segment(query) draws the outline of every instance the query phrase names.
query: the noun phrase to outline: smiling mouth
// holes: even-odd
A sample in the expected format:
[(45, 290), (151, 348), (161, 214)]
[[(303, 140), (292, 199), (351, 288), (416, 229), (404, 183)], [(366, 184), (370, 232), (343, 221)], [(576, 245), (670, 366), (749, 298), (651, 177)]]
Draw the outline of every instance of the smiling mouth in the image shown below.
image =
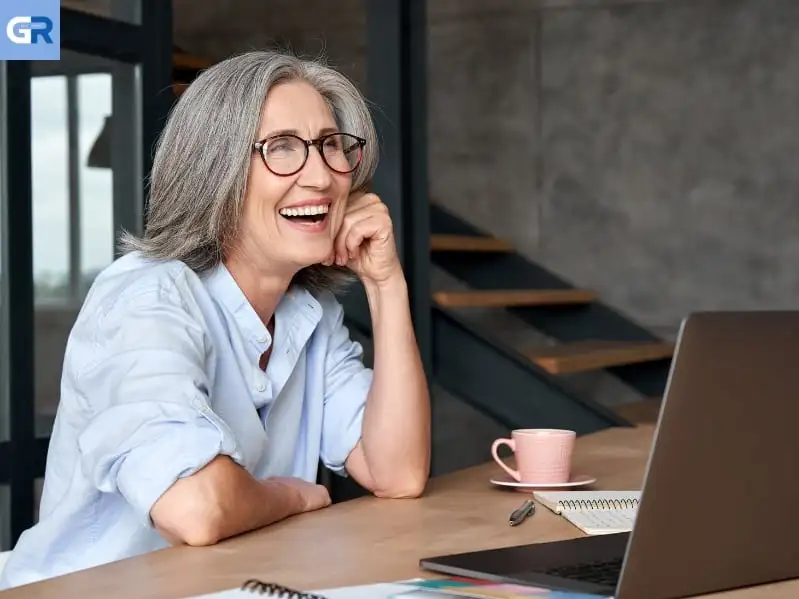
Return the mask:
[(292, 222), (299, 223), (319, 223), (325, 219), (329, 211), (329, 205), (309, 205), (307, 206), (300, 206), (292, 208), (284, 208), (279, 210), (279, 214), (283, 217)]

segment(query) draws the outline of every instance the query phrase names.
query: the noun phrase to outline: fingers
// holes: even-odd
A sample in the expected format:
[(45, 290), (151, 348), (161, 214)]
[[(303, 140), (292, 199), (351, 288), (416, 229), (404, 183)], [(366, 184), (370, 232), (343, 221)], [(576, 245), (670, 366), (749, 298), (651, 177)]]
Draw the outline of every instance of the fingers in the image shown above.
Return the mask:
[(334, 246), (329, 256), (320, 262), (323, 266), (329, 266), (336, 264), (340, 266), (345, 266), (348, 262), (349, 256), (346, 249), (345, 238), (352, 224), (356, 221), (368, 216), (368, 210), (370, 206), (381, 204), (379, 197), (372, 193), (362, 191), (351, 193), (347, 200), (345, 216), (336, 238), (334, 241)]
[(356, 191), (349, 195), (347, 205), (348, 211), (360, 209), (368, 206), (382, 203), (379, 197), (373, 193), (362, 191)]
[(375, 216), (369, 213), (365, 213), (355, 215), (351, 218), (346, 218), (338, 235), (335, 241), (335, 259), (337, 265), (344, 266), (351, 260), (357, 260), (360, 246), (364, 240), (377, 234), (379, 230), (380, 225)]
[(331, 253), (326, 259), (321, 262), (325, 266), (337, 265), (344, 266), (348, 265), (350, 261), (359, 259), (361, 246), (365, 241), (374, 238), (381, 238), (391, 234), (392, 225), (388, 209), (376, 194), (363, 192), (356, 192), (349, 197), (343, 222), (335, 239)]
[(390, 235), (392, 227), (391, 221), (387, 207), (379, 199), (375, 201), (370, 201), (346, 214), (341, 228), (334, 243), (335, 263), (341, 266), (348, 264), (349, 260), (359, 260), (361, 246), (365, 240), (374, 238), (381, 239)]
[(384, 227), (384, 223), (375, 215), (371, 215), (363, 219), (354, 223), (345, 239), (345, 244), (347, 252), (347, 256), (351, 259), (358, 260), (360, 257), (360, 251), (361, 245), (365, 240), (377, 237), (381, 232)]
[(322, 265), (326, 266), (330, 266), (334, 264), (336, 259), (335, 246), (334, 244), (334, 248), (331, 251), (329, 255), (323, 260), (321, 262)]

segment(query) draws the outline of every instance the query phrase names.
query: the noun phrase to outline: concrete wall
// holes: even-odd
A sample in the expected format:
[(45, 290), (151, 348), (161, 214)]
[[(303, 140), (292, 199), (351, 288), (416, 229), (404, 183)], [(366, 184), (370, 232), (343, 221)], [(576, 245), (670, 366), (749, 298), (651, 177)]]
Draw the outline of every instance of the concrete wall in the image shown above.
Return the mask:
[(790, 0), (698, 0), (595, 11), (559, 11), (542, 18), (541, 133), (539, 242), (526, 247), (527, 252), (575, 280), (597, 287), (608, 300), (651, 326), (675, 326), (686, 312), (699, 309), (789, 307), (796, 303), (799, 273), (793, 266), (799, 254), (796, 232), (798, 212), (799, 173), (795, 165), (799, 149), (799, 37), (799, 4)]

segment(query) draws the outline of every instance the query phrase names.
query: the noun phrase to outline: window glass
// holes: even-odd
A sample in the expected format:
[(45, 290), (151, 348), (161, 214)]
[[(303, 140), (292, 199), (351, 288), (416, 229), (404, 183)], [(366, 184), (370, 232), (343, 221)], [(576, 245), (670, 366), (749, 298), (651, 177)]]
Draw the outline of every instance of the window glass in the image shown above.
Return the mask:
[(140, 167), (138, 70), (136, 66), (63, 50), (61, 60), (34, 63), (31, 84), (33, 197), (33, 237), (36, 431), (39, 436), (49, 436), (58, 405), (63, 357), (68, 336), (85, 297), (98, 272), (114, 260), (115, 232), (123, 228), (136, 232), (141, 228), (142, 182)]

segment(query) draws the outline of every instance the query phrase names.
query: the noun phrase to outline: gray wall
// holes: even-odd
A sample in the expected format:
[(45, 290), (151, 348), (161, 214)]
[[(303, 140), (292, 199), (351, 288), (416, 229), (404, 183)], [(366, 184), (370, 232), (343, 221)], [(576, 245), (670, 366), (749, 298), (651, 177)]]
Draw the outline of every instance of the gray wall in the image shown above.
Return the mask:
[(799, 119), (799, 3), (791, 0), (695, 0), (613, 10), (552, 12), (542, 19), (541, 136), (542, 143), (539, 241), (527, 251), (573, 279), (597, 287), (608, 300), (652, 326), (675, 326), (686, 312), (698, 309), (783, 307), (794, 306), (799, 285), (799, 270), (793, 269), (797, 250)]
[[(432, 190), (445, 205), (515, 242), (527, 255), (581, 285), (598, 289), (605, 300), (651, 327), (673, 329), (690, 310), (792, 306), (799, 283), (799, 271), (793, 268), (799, 246), (796, 239), (799, 141), (799, 4), (793, 0), (689, 0), (588, 9), (534, 10), (528, 8), (431, 24), (431, 80)], [(458, 153), (440, 141), (454, 138), (464, 147), (474, 147), (461, 169), (454, 160)], [(494, 130), (498, 141), (480, 157), (478, 142)]]

